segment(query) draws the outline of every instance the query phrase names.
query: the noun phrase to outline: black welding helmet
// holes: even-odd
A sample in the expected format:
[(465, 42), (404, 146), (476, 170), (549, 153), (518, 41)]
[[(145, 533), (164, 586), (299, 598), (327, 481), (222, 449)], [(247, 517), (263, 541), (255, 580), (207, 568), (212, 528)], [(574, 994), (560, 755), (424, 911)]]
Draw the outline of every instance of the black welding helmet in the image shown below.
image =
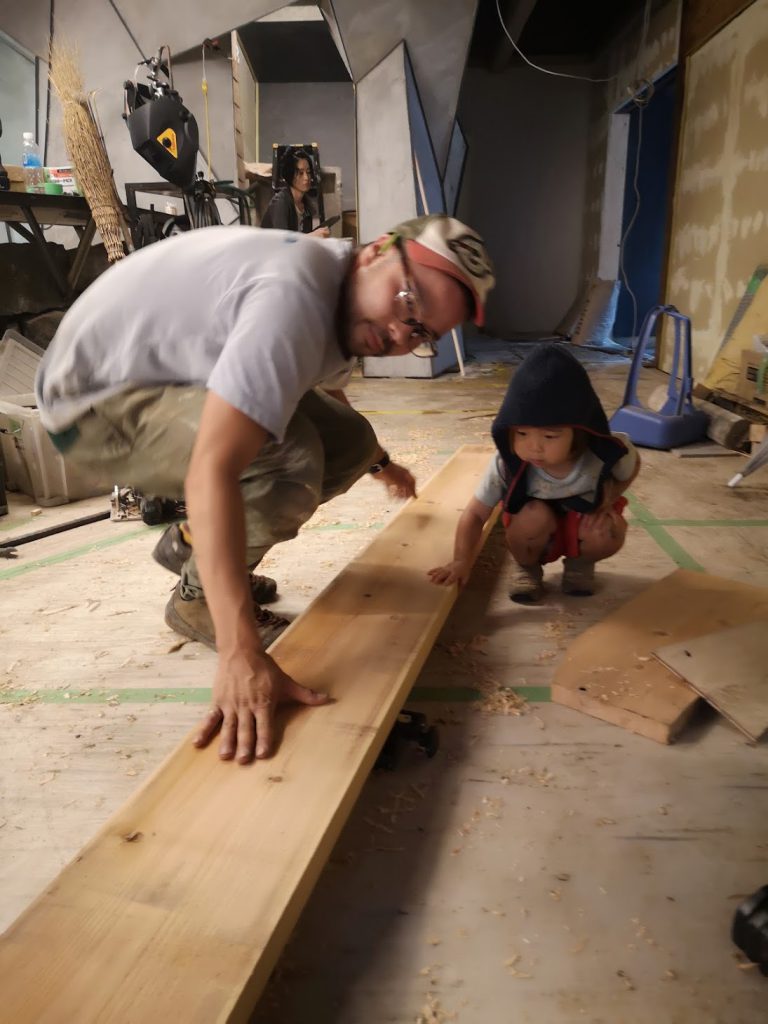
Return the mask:
[(143, 85), (128, 80), (124, 88), (125, 103), (123, 116), (128, 127), (133, 148), (167, 181), (183, 189), (191, 186), (195, 177), (199, 138), (197, 122), (175, 91), (170, 91), (160, 95)]

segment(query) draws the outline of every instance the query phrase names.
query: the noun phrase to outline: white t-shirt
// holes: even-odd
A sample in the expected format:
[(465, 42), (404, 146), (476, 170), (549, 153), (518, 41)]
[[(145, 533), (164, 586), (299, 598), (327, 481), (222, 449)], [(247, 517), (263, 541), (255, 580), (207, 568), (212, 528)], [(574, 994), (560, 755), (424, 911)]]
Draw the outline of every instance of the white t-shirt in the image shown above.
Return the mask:
[[(603, 465), (602, 461), (588, 448), (579, 456), (566, 478), (556, 478), (537, 467), (529, 465), (526, 470), (526, 493), (528, 497), (551, 501), (577, 496), (591, 502), (595, 501), (597, 484)], [(488, 507), (493, 507), (505, 499), (511, 483), (510, 472), (498, 453), (492, 456), (485, 473), (475, 492), (476, 499)], [(625, 433), (617, 432), (612, 435), (621, 440), (628, 449), (626, 454), (614, 464), (610, 474), (618, 481), (625, 481), (631, 478), (637, 465), (638, 453)]]
[(340, 289), (353, 254), (349, 242), (308, 238), (297, 233), (238, 226), (217, 226), (183, 233), (134, 252), (97, 278), (65, 315), (39, 369), (35, 386), (42, 424), (47, 430), (60, 433), (97, 402), (129, 388), (168, 384), (206, 386), (255, 421), (279, 442), (302, 395), (313, 387), (342, 388), (348, 379), (353, 362), (340, 351), (336, 321)]

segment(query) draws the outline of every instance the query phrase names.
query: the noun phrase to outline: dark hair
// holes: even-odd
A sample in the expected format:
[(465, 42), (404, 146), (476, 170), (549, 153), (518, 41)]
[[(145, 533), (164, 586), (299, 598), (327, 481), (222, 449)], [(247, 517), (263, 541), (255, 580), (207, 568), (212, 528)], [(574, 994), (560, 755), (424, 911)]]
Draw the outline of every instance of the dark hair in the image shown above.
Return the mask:
[(468, 286), (456, 278), (454, 279), (461, 289), (463, 294), (465, 305), (465, 313), (464, 320), (468, 322), (474, 321), (476, 309), (476, 300), (474, 294)]
[(309, 154), (303, 149), (298, 149), (288, 148), (282, 156), (280, 164), (280, 171), (281, 177), (285, 184), (289, 186), (293, 184), (294, 178), (297, 171), (298, 162), (302, 159), (307, 160), (311, 177), (314, 183), (314, 169), (312, 160)]
[(580, 456), (588, 449), (588, 436), (586, 431), (578, 427), (573, 427), (573, 439), (571, 447), (570, 455), (575, 458)]

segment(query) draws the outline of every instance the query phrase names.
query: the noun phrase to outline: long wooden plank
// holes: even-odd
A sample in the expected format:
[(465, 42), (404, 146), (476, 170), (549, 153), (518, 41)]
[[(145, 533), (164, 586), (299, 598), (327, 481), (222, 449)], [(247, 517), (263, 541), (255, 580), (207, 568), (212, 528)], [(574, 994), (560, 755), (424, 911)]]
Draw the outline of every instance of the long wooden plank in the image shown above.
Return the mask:
[(653, 650), (663, 644), (692, 639), (719, 629), (768, 618), (768, 590), (698, 572), (678, 570), (653, 585), (582, 634), (570, 646), (554, 677), (551, 699), (663, 743), (671, 742), (687, 721), (699, 697), (697, 693), (653, 657)]
[(756, 621), (656, 649), (654, 653), (666, 666), (681, 677), (753, 742), (757, 742), (768, 728), (768, 620)]
[(189, 1024), (246, 1021), (301, 911), (385, 739), (455, 599), (455, 589), (434, 587), (425, 571), (449, 557), (457, 516), (485, 467), (489, 452), (478, 446), (464, 446), (361, 554), (343, 571), (271, 649), (285, 669), (306, 685), (331, 693), (336, 702), (318, 709), (287, 708), (279, 750), (271, 760), (245, 767), (219, 762), (215, 748), (194, 751), (189, 737), (0, 939), (0, 1021), (16, 1024), (146, 1024), (176, 1020)]

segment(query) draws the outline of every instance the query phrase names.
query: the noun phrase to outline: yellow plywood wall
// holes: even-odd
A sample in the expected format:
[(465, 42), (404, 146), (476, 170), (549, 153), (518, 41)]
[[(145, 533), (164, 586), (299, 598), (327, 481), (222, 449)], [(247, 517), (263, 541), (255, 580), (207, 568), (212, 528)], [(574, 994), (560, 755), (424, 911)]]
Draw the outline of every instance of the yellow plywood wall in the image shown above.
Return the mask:
[(651, 13), (648, 29), (642, 46), (642, 22), (639, 18), (616, 40), (609, 45), (600, 64), (600, 72), (598, 76), (612, 79), (596, 89), (591, 112), (582, 261), (582, 276), (585, 281), (596, 275), (598, 270), (609, 127), (612, 115), (629, 99), (632, 84), (642, 80), (654, 81), (677, 64), (678, 59), (681, 0), (671, 0)]
[[(693, 325), (694, 374), (703, 379), (711, 365), (756, 264), (768, 262), (768, 0), (757, 0), (689, 58), (686, 72), (684, 113), (674, 196), (666, 299), (691, 316)], [(664, 345), (661, 365), (667, 367), (668, 350)]]

